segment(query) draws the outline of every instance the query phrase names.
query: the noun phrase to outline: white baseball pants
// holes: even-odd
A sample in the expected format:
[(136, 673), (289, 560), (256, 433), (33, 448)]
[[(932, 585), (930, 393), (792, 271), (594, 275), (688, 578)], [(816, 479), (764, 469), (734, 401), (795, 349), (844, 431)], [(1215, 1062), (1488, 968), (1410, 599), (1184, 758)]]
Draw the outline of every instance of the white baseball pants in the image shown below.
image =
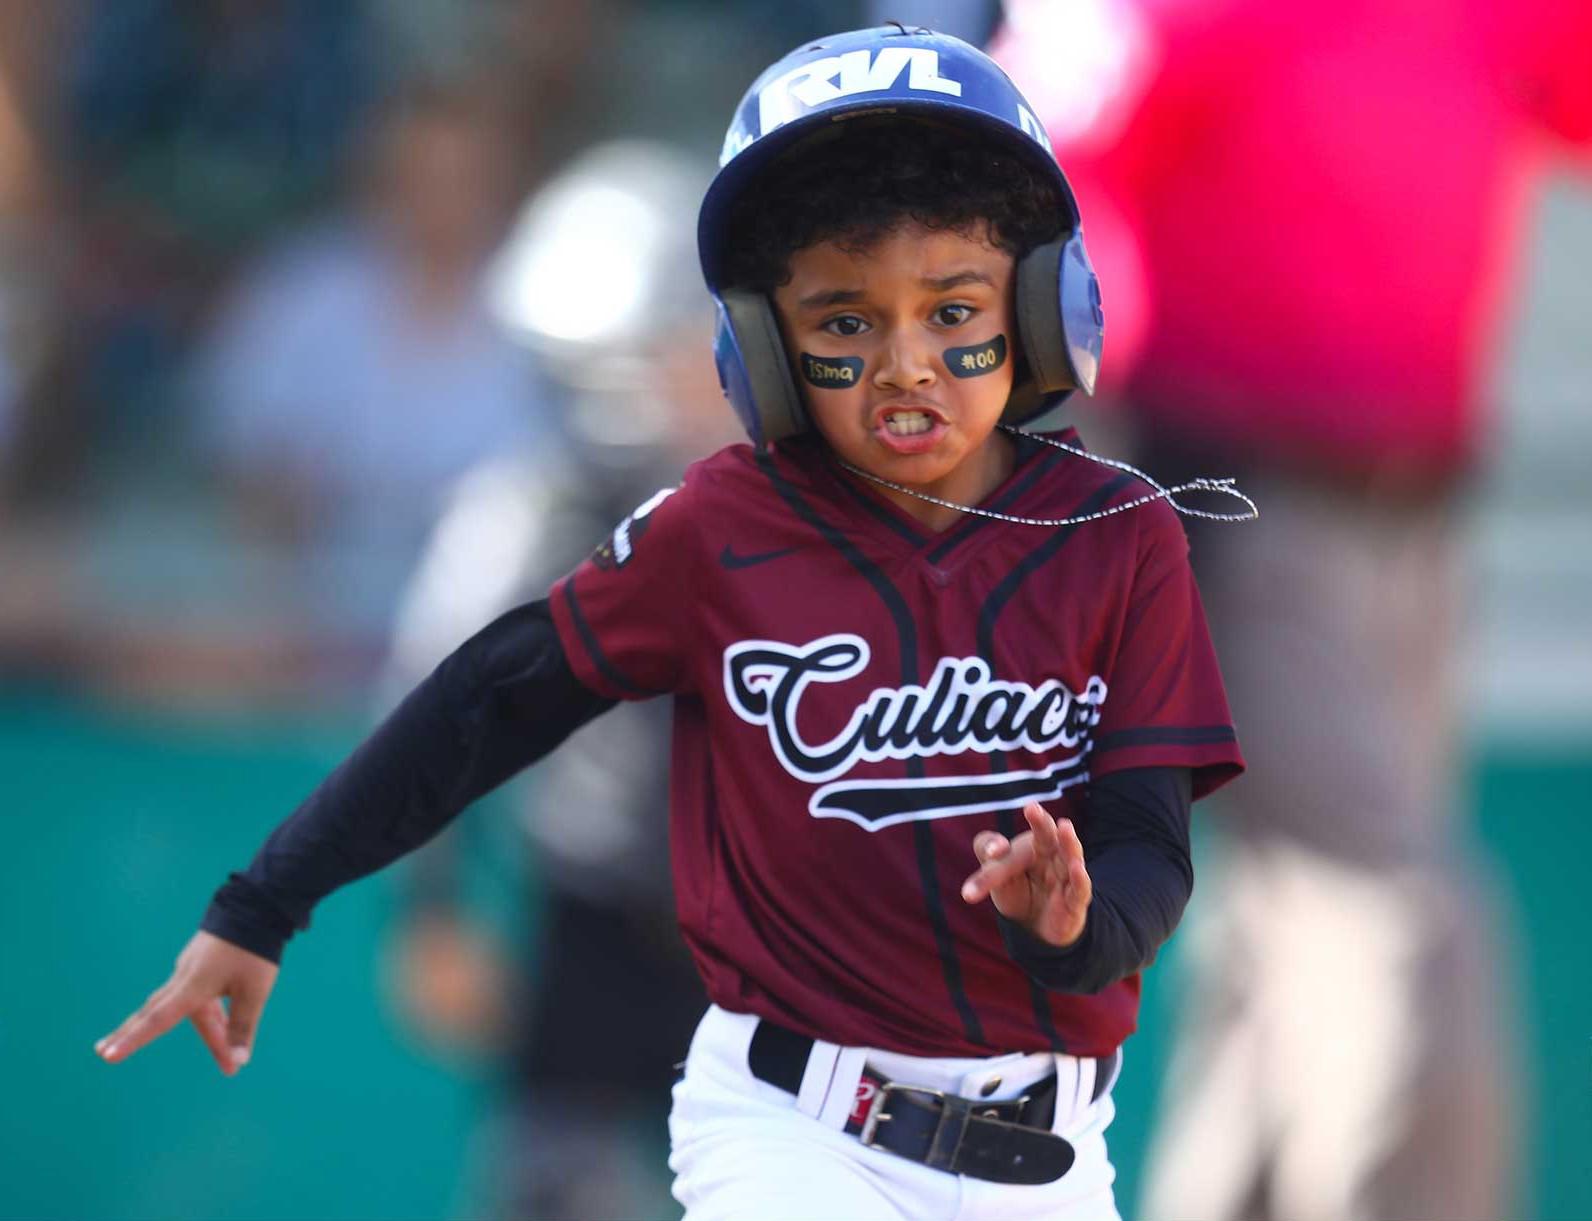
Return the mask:
[[(1062, 1055), (1016, 1054), (986, 1059), (922, 1058), (816, 1042), (798, 1097), (754, 1077), (748, 1067), (748, 1050), (758, 1019), (714, 1006), (706, 1013), (694, 1036), (682, 1078), (674, 1088), (670, 1125), (675, 1197), (686, 1207), (686, 1221), (1025, 1221), (1120, 1221), (1112, 1193), (1113, 1173), (1103, 1136), (1115, 1113), (1109, 1089), (1093, 1102), (1095, 1061)], [(868, 1147), (844, 1131), (865, 1063), (890, 1080), (995, 1100), (1013, 1099), (1054, 1070), (1060, 1075), (1054, 1130), (1074, 1145), (1077, 1158), (1068, 1173), (1053, 1183), (1035, 1186), (992, 1183), (932, 1169), (886, 1151)], [(1001, 1083), (986, 1096), (981, 1090), (995, 1077)]]

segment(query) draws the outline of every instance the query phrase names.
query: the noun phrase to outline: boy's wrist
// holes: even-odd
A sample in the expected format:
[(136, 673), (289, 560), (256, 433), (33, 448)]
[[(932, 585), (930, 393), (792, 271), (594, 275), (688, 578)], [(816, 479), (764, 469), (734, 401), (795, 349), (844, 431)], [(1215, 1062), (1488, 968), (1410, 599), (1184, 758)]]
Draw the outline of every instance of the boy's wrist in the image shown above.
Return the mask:
[(284, 915), (244, 876), (235, 873), (216, 891), (199, 925), (203, 930), (275, 963), (279, 963), (286, 943), (296, 930), (292, 921)]
[(997, 912), (1001, 934), (1008, 951), (1020, 964), (1040, 959), (1053, 964), (1071, 960), (1082, 955), (1090, 922), (1086, 919), (1077, 937), (1065, 945), (1052, 942), (1024, 923), (1011, 919)]

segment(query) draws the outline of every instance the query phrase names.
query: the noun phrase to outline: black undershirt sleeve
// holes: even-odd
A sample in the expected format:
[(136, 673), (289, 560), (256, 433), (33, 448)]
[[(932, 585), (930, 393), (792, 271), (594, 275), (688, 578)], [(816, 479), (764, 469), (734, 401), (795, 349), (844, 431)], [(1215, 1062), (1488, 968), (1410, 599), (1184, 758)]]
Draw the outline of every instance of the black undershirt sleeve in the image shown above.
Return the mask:
[(469, 804), (552, 750), (572, 732), (614, 704), (581, 685), (569, 668), (545, 599), (507, 612), (455, 651), (271, 834), (246, 871), (232, 874), (216, 893), (201, 923), (203, 929), (275, 962), (292, 933), (307, 928), (314, 904), (337, 888), (379, 869), (432, 838)]
[(1189, 768), (1141, 768), (1115, 772), (1090, 782), (1083, 810), (1075, 821), (1094, 891), (1084, 931), (1078, 941), (1065, 948), (1049, 944), (1002, 916), (998, 920), (1008, 951), (1029, 976), (1047, 990), (1094, 994), (1149, 965), (1175, 928), (1193, 889), (1189, 839), (1192, 776)]

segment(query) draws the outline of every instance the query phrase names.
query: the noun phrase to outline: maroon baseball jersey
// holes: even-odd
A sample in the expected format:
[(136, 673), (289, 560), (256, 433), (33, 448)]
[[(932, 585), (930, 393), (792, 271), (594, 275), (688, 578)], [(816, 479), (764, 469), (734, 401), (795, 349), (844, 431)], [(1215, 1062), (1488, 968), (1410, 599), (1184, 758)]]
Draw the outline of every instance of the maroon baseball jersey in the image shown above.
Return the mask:
[[(1004, 949), (992, 904), (965, 905), (958, 887), (976, 865), (970, 843), (986, 826), (1013, 832), (1027, 800), (1078, 819), (1080, 786), (1114, 769), (1159, 766), (1191, 767), (1198, 798), (1243, 767), (1177, 515), (1161, 501), (1086, 524), (1051, 529), (970, 517), (935, 535), (838, 466), (821, 442), (806, 437), (763, 451), (733, 446), (692, 467), (680, 488), (654, 495), (550, 595), (558, 630), (576, 677), (610, 698), (674, 695), (670, 846), (681, 925), (714, 1002), (835, 1042), (938, 1057), (1059, 1049), (1083, 1056), (1109, 1053), (1134, 1029), (1140, 988), (1136, 974), (1092, 996), (1041, 991)], [(1086, 514), (1145, 494), (1136, 477), (1028, 441), (1013, 475), (982, 503), (1007, 514), (1049, 519)]]

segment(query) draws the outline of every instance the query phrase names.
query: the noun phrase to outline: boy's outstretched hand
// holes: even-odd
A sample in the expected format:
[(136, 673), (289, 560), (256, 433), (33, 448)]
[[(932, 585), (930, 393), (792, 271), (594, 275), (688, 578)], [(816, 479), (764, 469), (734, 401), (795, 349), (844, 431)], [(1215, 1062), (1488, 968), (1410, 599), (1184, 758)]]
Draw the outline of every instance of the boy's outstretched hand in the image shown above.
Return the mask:
[(277, 964), (201, 930), (184, 946), (170, 979), (116, 1030), (95, 1043), (95, 1052), (108, 1063), (119, 1062), (173, 1028), (185, 1018), (191, 1021), (224, 1074), (233, 1075), (249, 1061), (260, 1015), (280, 969)]
[(992, 830), (980, 831), (973, 840), (973, 850), (982, 866), (963, 883), (962, 899), (973, 904), (989, 896), (1000, 913), (1044, 941), (1063, 948), (1082, 936), (1092, 895), (1092, 884), (1085, 867), (1083, 848), (1070, 820), (1056, 821), (1039, 803), (1029, 803), (1022, 811), (1030, 829), (1011, 840)]

